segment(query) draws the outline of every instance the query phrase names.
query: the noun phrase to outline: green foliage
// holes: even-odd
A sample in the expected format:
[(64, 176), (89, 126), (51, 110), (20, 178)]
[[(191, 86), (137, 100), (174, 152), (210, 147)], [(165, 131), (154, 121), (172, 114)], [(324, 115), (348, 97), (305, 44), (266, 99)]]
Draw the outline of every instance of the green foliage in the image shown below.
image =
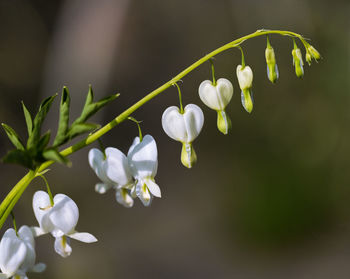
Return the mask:
[(117, 98), (119, 94), (112, 95), (97, 102), (93, 102), (93, 92), (90, 86), (83, 109), (80, 116), (69, 126), (69, 119), (70, 97), (67, 87), (63, 87), (61, 98), (59, 113), (59, 119), (57, 133), (52, 146), (48, 146), (50, 140), (51, 132), (49, 131), (42, 135), (41, 128), (44, 121), (57, 94), (46, 98), (41, 104), (38, 111), (33, 121), (31, 114), (22, 101), (23, 110), (28, 133), (28, 139), (25, 146), (22, 141), (14, 129), (3, 123), (1, 124), (10, 140), (16, 149), (10, 151), (1, 159), (6, 163), (13, 163), (18, 164), (33, 170), (45, 161), (50, 160), (64, 164), (69, 165), (70, 163), (68, 159), (60, 154), (58, 148), (72, 139), (85, 133), (93, 131), (99, 128), (99, 124), (89, 123), (85, 123), (88, 119), (104, 106)]

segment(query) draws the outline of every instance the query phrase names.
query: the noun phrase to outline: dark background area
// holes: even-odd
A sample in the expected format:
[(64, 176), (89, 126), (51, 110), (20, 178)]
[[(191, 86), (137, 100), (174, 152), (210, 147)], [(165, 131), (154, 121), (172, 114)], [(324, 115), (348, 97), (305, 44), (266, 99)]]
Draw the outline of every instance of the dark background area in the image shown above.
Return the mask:
[[(41, 274), (29, 274), (30, 278), (258, 278), (319, 278), (350, 278), (350, 172), (349, 85), (350, 9), (348, 1), (283, 0), (279, 1), (223, 1), (161, 1), (157, 0), (79, 1), (0, 0), (0, 121), (12, 125), (24, 138), (26, 131), (20, 100), (24, 102), (33, 114), (43, 98), (60, 91), (63, 85), (68, 86), (72, 97), (71, 112), (72, 118), (79, 114), (90, 83), (98, 99), (119, 91), (122, 95), (93, 119), (100, 124), (106, 123), (149, 92), (170, 79), (193, 62), (221, 45), (261, 28), (289, 30), (305, 35), (324, 57), (321, 61), (305, 67), (305, 77), (300, 81), (295, 75), (292, 63), (292, 41), (287, 37), (271, 36), (270, 40), (275, 50), (280, 74), (277, 84), (271, 84), (266, 77), (265, 51), (266, 41), (264, 37), (252, 39), (243, 44), (247, 64), (253, 68), (255, 102), (253, 114), (246, 113), (240, 103), (240, 92), (235, 74), (240, 58), (239, 50), (230, 50), (216, 57), (216, 76), (228, 78), (234, 85), (234, 96), (227, 109), (232, 121), (232, 130), (228, 136), (221, 135), (216, 128), (216, 113), (203, 105), (198, 97), (198, 87), (201, 81), (211, 78), (210, 65), (206, 63), (182, 80), (183, 104), (194, 103), (204, 109), (205, 125), (194, 145), (198, 158), (198, 164), (190, 171), (180, 164), (181, 145), (167, 137), (161, 127), (161, 114), (169, 105), (178, 105), (177, 91), (172, 87), (133, 114), (142, 124), (143, 133), (153, 135), (158, 143), (159, 165), (156, 181), (161, 186), (163, 198), (153, 200), (151, 207), (145, 209), (137, 199), (134, 208), (126, 209), (116, 203), (113, 191), (101, 196), (93, 191), (98, 179), (88, 165), (86, 148), (71, 156), (73, 167), (69, 168), (55, 164), (46, 176), (54, 193), (66, 193), (79, 205), (80, 217), (77, 230), (93, 233), (99, 240), (96, 244), (85, 244), (72, 240), (73, 254), (65, 260), (53, 251), (53, 237), (46, 235), (37, 239), (37, 259), (47, 264), (47, 270)], [(37, 225), (31, 206), (32, 194), (45, 186), (41, 180), (34, 180), (14, 209), (18, 225)], [(105, 145), (116, 147), (126, 153), (138, 130), (133, 122), (125, 122), (102, 138)], [(5, 196), (26, 171), (18, 166), (2, 165), (0, 169), (1, 181), (1, 198)], [(58, 101), (57, 99), (43, 128), (56, 130)], [(4, 155), (12, 147), (3, 131), (0, 136), (0, 155)], [(12, 225), (9, 219), (0, 233)]]

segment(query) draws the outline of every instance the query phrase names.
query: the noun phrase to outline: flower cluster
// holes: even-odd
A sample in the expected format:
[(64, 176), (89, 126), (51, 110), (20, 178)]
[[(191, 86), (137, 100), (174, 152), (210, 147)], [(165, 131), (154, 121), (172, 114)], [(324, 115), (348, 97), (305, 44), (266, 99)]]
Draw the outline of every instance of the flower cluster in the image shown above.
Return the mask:
[(161, 192), (159, 186), (155, 183), (154, 178), (157, 172), (158, 162), (158, 156), (156, 143), (154, 139), (150, 134), (143, 137), (136, 137), (133, 142), (126, 157), (119, 149), (111, 147), (106, 148), (103, 152), (95, 148), (90, 150), (89, 155), (89, 164), (103, 183), (96, 183), (95, 190), (101, 194), (112, 188), (116, 190), (116, 201), (126, 207), (132, 207), (134, 203), (133, 199), (138, 197), (145, 206), (149, 206), (152, 200), (153, 196), (157, 197), (161, 197)]
[(0, 266), (2, 273), (0, 273), (0, 279), (3, 278), (27, 279), (26, 272), (41, 272), (45, 270), (46, 266), (42, 263), (35, 264), (36, 259), (35, 244), (34, 238), (44, 234), (50, 233), (55, 237), (54, 248), (57, 253), (63, 257), (69, 256), (72, 251), (70, 244), (70, 238), (89, 243), (98, 241), (93, 235), (86, 232), (82, 233), (75, 231), (79, 216), (79, 211), (75, 202), (70, 198), (63, 194), (58, 194), (53, 198), (47, 193), (43, 191), (38, 191), (34, 194), (33, 201), (33, 208), (35, 216), (39, 224), (39, 227), (33, 227), (23, 226), (18, 230), (10, 228), (4, 234), (0, 244)]

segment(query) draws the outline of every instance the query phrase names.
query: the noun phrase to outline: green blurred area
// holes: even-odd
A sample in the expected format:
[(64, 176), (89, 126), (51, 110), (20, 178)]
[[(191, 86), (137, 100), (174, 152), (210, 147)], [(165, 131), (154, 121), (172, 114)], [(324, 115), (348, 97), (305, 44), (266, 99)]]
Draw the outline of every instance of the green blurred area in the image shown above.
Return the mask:
[[(142, 121), (143, 134), (153, 134), (158, 144), (159, 167), (156, 179), (162, 190), (163, 199), (155, 199), (150, 208), (144, 208), (138, 200), (133, 209), (124, 209), (115, 202), (114, 192), (99, 195), (93, 191), (98, 180), (87, 163), (87, 148), (72, 156), (73, 168), (54, 165), (47, 176), (54, 193), (65, 193), (78, 203), (81, 218), (76, 230), (92, 232), (100, 242), (88, 245), (72, 241), (73, 253), (68, 259), (62, 259), (53, 252), (53, 237), (44, 236), (37, 240), (38, 260), (48, 263), (47, 271), (42, 274), (29, 274), (30, 278), (254, 278), (348, 278), (350, 274), (350, 225), (349, 156), (350, 152), (349, 111), (349, 19), (350, 6), (348, 1), (259, 1), (255, 0), (245, 1), (130, 1), (62, 1), (16, 0), (0, 2), (0, 97), (0, 120), (14, 127), (24, 138), (25, 128), (20, 101), (24, 101), (32, 114), (43, 98), (61, 91), (62, 85), (68, 85), (72, 98), (72, 115), (80, 112), (90, 82), (98, 98), (120, 91), (122, 96), (95, 118), (96, 123), (104, 124), (152, 90), (164, 83), (193, 62), (223, 44), (261, 28), (289, 30), (304, 34), (320, 52), (323, 58), (311, 66), (305, 65), (305, 77), (300, 80), (295, 75), (291, 57), (292, 42), (288, 37), (271, 36), (270, 41), (275, 50), (280, 76), (276, 84), (271, 84), (266, 75), (265, 38), (257, 38), (243, 43), (246, 62), (254, 71), (254, 109), (251, 115), (246, 113), (240, 104), (240, 92), (235, 74), (240, 58), (240, 50), (230, 50), (215, 58), (215, 76), (229, 78), (234, 84), (234, 96), (227, 110), (232, 122), (232, 130), (228, 136), (221, 135), (216, 128), (216, 113), (203, 105), (198, 97), (198, 86), (205, 79), (211, 79), (210, 64), (205, 64), (183, 79), (181, 86), (184, 104), (193, 103), (201, 106), (205, 115), (204, 129), (194, 144), (199, 163), (189, 171), (180, 164), (181, 145), (169, 139), (162, 130), (160, 120), (163, 111), (169, 106), (178, 104), (177, 91), (172, 87), (136, 112), (133, 117)], [(104, 145), (117, 147), (126, 153), (137, 133), (137, 127), (131, 122), (122, 124), (103, 138)], [(39, 179), (29, 187), (15, 208), (18, 224), (37, 224), (31, 209), (31, 199), (34, 192), (45, 187)], [(0, 169), (2, 185), (0, 194), (3, 198), (26, 170), (16, 166), (2, 165)], [(53, 107), (45, 128), (56, 129), (57, 104)], [(12, 147), (3, 132), (0, 137), (0, 152), (3, 156)]]

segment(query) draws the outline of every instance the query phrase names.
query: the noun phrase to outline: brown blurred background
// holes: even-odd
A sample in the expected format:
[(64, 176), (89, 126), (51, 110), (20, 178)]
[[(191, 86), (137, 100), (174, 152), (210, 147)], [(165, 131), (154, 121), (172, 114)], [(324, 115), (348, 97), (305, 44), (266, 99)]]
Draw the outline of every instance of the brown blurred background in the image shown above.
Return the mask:
[[(132, 209), (126, 209), (116, 203), (113, 191), (101, 196), (93, 191), (98, 179), (87, 164), (88, 147), (71, 157), (73, 168), (53, 165), (47, 176), (53, 191), (65, 193), (78, 203), (80, 214), (77, 230), (93, 233), (100, 241), (89, 245), (72, 240), (73, 254), (65, 260), (53, 252), (53, 237), (47, 235), (37, 239), (37, 259), (47, 264), (47, 270), (41, 274), (29, 274), (30, 278), (249, 278), (287, 279), (292, 278), (350, 278), (350, 189), (349, 68), (350, 60), (349, 1), (283, 0), (170, 1), (150, 0), (86, 1), (0, 0), (0, 121), (9, 124), (25, 136), (25, 127), (20, 101), (24, 101), (31, 112), (35, 112), (42, 98), (61, 91), (62, 85), (67, 85), (72, 96), (71, 115), (76, 118), (81, 109), (89, 84), (93, 85), (97, 99), (120, 91), (121, 97), (93, 119), (103, 125), (149, 92), (170, 79), (187, 66), (210, 51), (234, 39), (262, 28), (292, 30), (312, 39), (312, 43), (322, 54), (323, 60), (305, 68), (305, 76), (301, 81), (295, 76), (291, 56), (292, 41), (287, 37), (271, 36), (281, 76), (274, 86), (267, 80), (264, 53), (267, 41), (262, 37), (244, 43), (247, 64), (253, 68), (255, 105), (251, 116), (240, 105), (240, 92), (235, 75), (235, 66), (241, 62), (239, 50), (231, 50), (216, 57), (216, 77), (226, 77), (234, 83), (234, 97), (227, 110), (232, 120), (232, 132), (226, 137), (216, 130), (216, 114), (201, 103), (197, 92), (200, 82), (211, 77), (208, 62), (183, 79), (182, 89), (184, 104), (193, 103), (200, 105), (205, 113), (205, 125), (201, 134), (194, 144), (199, 161), (192, 170), (185, 169), (180, 162), (181, 145), (168, 138), (161, 129), (160, 117), (166, 107), (178, 104), (177, 91), (172, 87), (136, 112), (133, 116), (142, 121), (143, 132), (152, 134), (158, 140), (159, 166), (156, 182), (161, 186), (163, 197), (155, 200), (150, 208), (144, 208), (138, 200)], [(45, 188), (43, 182), (36, 179), (26, 191), (15, 209), (18, 225), (37, 225), (31, 207), (31, 197), (36, 190)], [(102, 138), (105, 145), (117, 147), (126, 153), (137, 132), (136, 126), (130, 122), (121, 125)], [(26, 171), (19, 166), (2, 165), (0, 169), (2, 198)], [(45, 123), (45, 129), (56, 129), (58, 99)], [(13, 146), (1, 132), (0, 156)], [(1, 232), (12, 225), (8, 220)]]

